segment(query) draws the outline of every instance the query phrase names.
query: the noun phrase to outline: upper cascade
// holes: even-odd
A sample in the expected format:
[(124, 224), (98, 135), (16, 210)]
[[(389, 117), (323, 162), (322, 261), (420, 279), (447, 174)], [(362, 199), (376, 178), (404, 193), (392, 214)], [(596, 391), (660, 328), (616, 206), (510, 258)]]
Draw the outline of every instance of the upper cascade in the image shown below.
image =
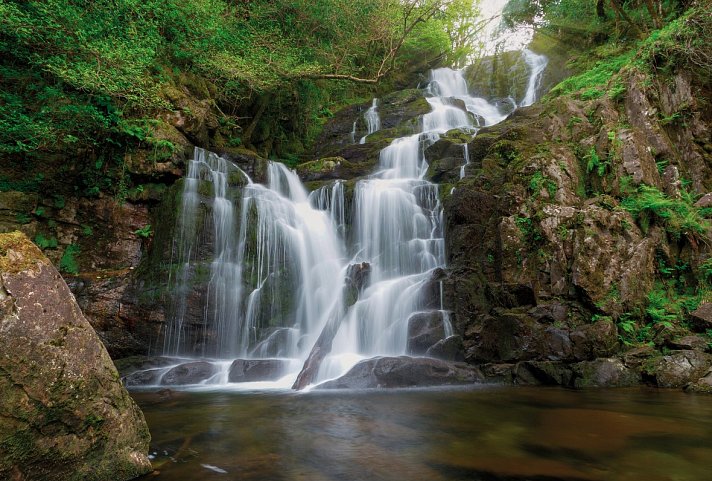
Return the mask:
[(525, 96), (519, 104), (520, 107), (526, 107), (532, 105), (537, 99), (537, 94), (540, 88), (542, 78), (545, 70), (548, 64), (548, 58), (544, 55), (537, 54), (528, 49), (524, 49), (522, 52), (523, 57), (529, 69), (529, 74)]
[(380, 118), (378, 111), (378, 99), (374, 98), (371, 106), (364, 114), (364, 119), (366, 123), (367, 133), (360, 140), (360, 144), (365, 144), (367, 136), (381, 129), (381, 125)]
[[(442, 211), (438, 185), (424, 179), (429, 167), (423, 152), (449, 130), (460, 129), (474, 136), (479, 128), (502, 121), (508, 114), (484, 99), (471, 96), (461, 71), (444, 68), (433, 70), (424, 93), (432, 111), (422, 116), (421, 132), (394, 140), (380, 152), (378, 168), (370, 177), (357, 181), (348, 199), (344, 181), (339, 180), (308, 193), (298, 176), (281, 163), (268, 162), (266, 185), (256, 184), (228, 161), (197, 147), (184, 182), (183, 202), (177, 240), (180, 267), (174, 280), (176, 299), (173, 321), (165, 335), (164, 354), (221, 358), (268, 359), (279, 363), (279, 377), (272, 376), (273, 386), (300, 388), (340, 376), (358, 361), (375, 356), (408, 354), (408, 326), (414, 316), (432, 312), (440, 319), (446, 333), (452, 333), (448, 315), (443, 309), (437, 270), (446, 266)], [(206, 267), (210, 278), (203, 297), (204, 326), (187, 326), (184, 314), (196, 300), (190, 291)], [(381, 128), (376, 98), (364, 116), (370, 134)], [(206, 383), (220, 384), (234, 378), (226, 361)], [(212, 253), (206, 257), (204, 245), (210, 246)], [(464, 160), (468, 161), (467, 143), (464, 147)]]

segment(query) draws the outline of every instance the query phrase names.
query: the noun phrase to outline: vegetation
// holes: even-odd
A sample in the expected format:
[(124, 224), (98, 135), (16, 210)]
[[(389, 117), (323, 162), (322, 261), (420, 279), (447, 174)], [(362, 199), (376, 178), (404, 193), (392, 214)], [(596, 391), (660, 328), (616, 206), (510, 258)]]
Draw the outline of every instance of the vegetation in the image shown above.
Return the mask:
[[(229, 132), (228, 144), (253, 146), (271, 137), (265, 153), (300, 153), (300, 140), (313, 138), (330, 106), (371, 94), (370, 89), (353, 83), (394, 82), (428, 62), (443, 61), (457, 42), (459, 55), (466, 55), (466, 36), (476, 10), (474, 0), (451, 2), (440, 0), (364, 0), (357, 2), (342, 0), (260, 0), (242, 3), (223, 0), (100, 0), (90, 3), (67, 0), (0, 1), (0, 153), (21, 159), (50, 152), (78, 153), (84, 158), (104, 161), (104, 171), (111, 170), (126, 151), (139, 147), (155, 151), (158, 160), (171, 156), (175, 147), (169, 140), (156, 135), (158, 118), (171, 111), (195, 114), (177, 100), (183, 90), (198, 99), (212, 99), (221, 128)], [(87, 187), (87, 194), (110, 187), (95, 185)], [(323, 83), (324, 79), (351, 81)], [(117, 178), (115, 167), (109, 176)]]

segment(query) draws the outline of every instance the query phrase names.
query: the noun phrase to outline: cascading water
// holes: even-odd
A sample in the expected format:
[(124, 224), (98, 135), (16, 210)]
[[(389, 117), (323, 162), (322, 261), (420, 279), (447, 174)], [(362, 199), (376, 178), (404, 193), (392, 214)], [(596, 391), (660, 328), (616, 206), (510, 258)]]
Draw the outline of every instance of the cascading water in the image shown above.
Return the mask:
[[(180, 259), (177, 277), (174, 321), (165, 335), (165, 355), (209, 355), (219, 359), (292, 359), (280, 373), (276, 386), (290, 386), (305, 363), (303, 374), (315, 353), (320, 354), (307, 383), (317, 383), (343, 374), (359, 360), (375, 356), (405, 354), (409, 318), (420, 311), (439, 312), (446, 332), (452, 333), (448, 313), (443, 311), (439, 285), (433, 271), (445, 266), (443, 220), (437, 185), (425, 179), (428, 167), (424, 151), (451, 129), (461, 129), (474, 135), (478, 128), (502, 121), (507, 115), (484, 99), (470, 96), (462, 72), (449, 69), (432, 70), (430, 82), (424, 93), (432, 111), (422, 117), (422, 132), (395, 140), (381, 151), (378, 169), (371, 177), (356, 182), (348, 196), (345, 182), (337, 181), (308, 194), (295, 173), (279, 163), (269, 162), (267, 186), (245, 181), (241, 199), (231, 199), (228, 179), (233, 166), (225, 160), (197, 148), (185, 180), (178, 243)], [(200, 238), (197, 217), (207, 192), (212, 192), (211, 241), (214, 256), (210, 266), (205, 308), (204, 343), (211, 341), (214, 348), (197, 350), (185, 325), (192, 280), (200, 265), (197, 254)], [(355, 269), (367, 272), (355, 297), (349, 294), (349, 277)], [(376, 98), (365, 116), (369, 132), (379, 129)], [(220, 362), (221, 371), (206, 382), (226, 383), (229, 362)], [(469, 163), (467, 144), (463, 144), (465, 166)]]
[(544, 71), (548, 63), (548, 58), (544, 55), (537, 54), (528, 49), (524, 49), (522, 52), (523, 57), (529, 69), (529, 76), (525, 96), (518, 106), (523, 107), (532, 105), (537, 99), (536, 95), (539, 90)]
[(366, 123), (367, 131), (366, 135), (361, 138), (359, 143), (363, 145), (366, 141), (367, 136), (381, 129), (380, 117), (377, 109), (378, 105), (378, 99), (374, 98), (371, 106), (364, 114), (364, 119)]

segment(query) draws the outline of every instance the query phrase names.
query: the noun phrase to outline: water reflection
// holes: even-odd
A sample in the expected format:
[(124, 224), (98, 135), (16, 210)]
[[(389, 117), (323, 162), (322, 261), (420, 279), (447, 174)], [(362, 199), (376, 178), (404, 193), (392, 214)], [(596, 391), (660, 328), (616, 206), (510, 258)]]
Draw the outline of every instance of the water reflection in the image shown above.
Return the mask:
[(227, 393), (133, 393), (145, 413), (153, 438), (154, 464), (160, 473), (146, 478), (161, 481), (236, 480), (301, 480), (320, 481), (433, 480), (547, 480), (658, 480), (695, 481), (708, 479), (712, 469), (712, 405), (711, 398), (658, 390), (569, 391), (557, 389), (486, 388), (474, 390), (307, 393), (303, 394)]

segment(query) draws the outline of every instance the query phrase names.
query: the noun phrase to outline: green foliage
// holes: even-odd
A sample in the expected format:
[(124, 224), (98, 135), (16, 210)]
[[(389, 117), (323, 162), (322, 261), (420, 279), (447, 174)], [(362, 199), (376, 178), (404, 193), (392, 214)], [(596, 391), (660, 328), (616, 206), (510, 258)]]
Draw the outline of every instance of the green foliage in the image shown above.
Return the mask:
[(539, 244), (543, 239), (543, 237), (538, 225), (534, 223), (530, 217), (517, 216), (514, 221), (528, 244), (532, 246)]
[(79, 273), (79, 266), (75, 256), (77, 256), (80, 252), (80, 247), (74, 244), (69, 244), (66, 248), (60, 260), (59, 267), (61, 271), (70, 274), (75, 275)]
[(147, 238), (151, 236), (152, 234), (152, 228), (151, 224), (147, 224), (147, 225), (133, 232), (136, 236), (143, 238)]
[(539, 171), (536, 171), (530, 180), (529, 186), (535, 196), (539, 195), (542, 189), (546, 189), (550, 199), (554, 199), (556, 195), (557, 188), (557, 184), (552, 180), (546, 177)]
[(704, 238), (711, 222), (703, 216), (702, 209), (694, 206), (694, 199), (690, 193), (683, 191), (679, 199), (669, 197), (654, 187), (646, 185), (640, 185), (636, 192), (622, 200), (621, 205), (626, 210), (635, 218), (642, 229), (646, 231), (651, 222), (657, 220), (664, 226), (666, 230), (673, 238), (678, 239), (682, 236)]
[[(612, 57), (607, 56), (595, 63), (592, 67), (577, 75), (570, 77), (557, 85), (551, 91), (549, 95), (556, 96), (579, 92), (581, 99), (586, 100), (595, 99), (601, 97), (607, 93), (614, 99), (619, 97), (625, 91), (625, 87), (618, 83), (613, 84), (609, 93), (608, 86), (612, 77), (617, 74), (625, 67), (629, 65), (635, 54), (634, 49)], [(603, 51), (601, 55), (609, 55), (608, 51)]]
[(57, 249), (58, 245), (57, 239), (53, 236), (54, 237), (47, 238), (42, 234), (37, 234), (34, 240), (35, 244), (42, 249)]
[[(467, 18), (466, 0), (445, 3), (441, 0), (359, 0), (256, 0), (248, 2), (221, 0), (98, 0), (90, 2), (63, 0), (1, 1), (0, 6), (0, 154), (23, 156), (52, 151), (105, 153), (108, 160), (142, 145), (152, 151), (151, 158), (158, 161), (171, 157), (176, 146), (164, 138), (153, 138), (145, 119), (155, 118), (169, 110), (190, 110), (177, 102), (186, 90), (199, 100), (210, 99), (218, 103), (216, 111), (231, 112), (220, 121), (223, 128), (237, 130), (240, 118), (252, 119), (261, 102), (270, 104), (264, 113), (254, 117), (274, 150), (294, 143), (295, 138), (313, 138), (321, 121), (342, 101), (356, 97), (372, 97), (371, 88), (322, 83), (321, 77), (375, 79), (385, 69), (403, 76), (443, 55), (451, 45), (443, 25)], [(85, 186), (87, 195), (96, 195), (105, 188), (97, 184)], [(228, 139), (231, 146), (249, 143), (250, 139), (236, 136)]]
[(603, 177), (606, 171), (610, 164), (608, 160), (602, 160), (597, 153), (595, 147), (591, 147), (589, 153), (585, 156), (586, 164), (586, 169), (588, 173), (595, 172), (599, 177)]

